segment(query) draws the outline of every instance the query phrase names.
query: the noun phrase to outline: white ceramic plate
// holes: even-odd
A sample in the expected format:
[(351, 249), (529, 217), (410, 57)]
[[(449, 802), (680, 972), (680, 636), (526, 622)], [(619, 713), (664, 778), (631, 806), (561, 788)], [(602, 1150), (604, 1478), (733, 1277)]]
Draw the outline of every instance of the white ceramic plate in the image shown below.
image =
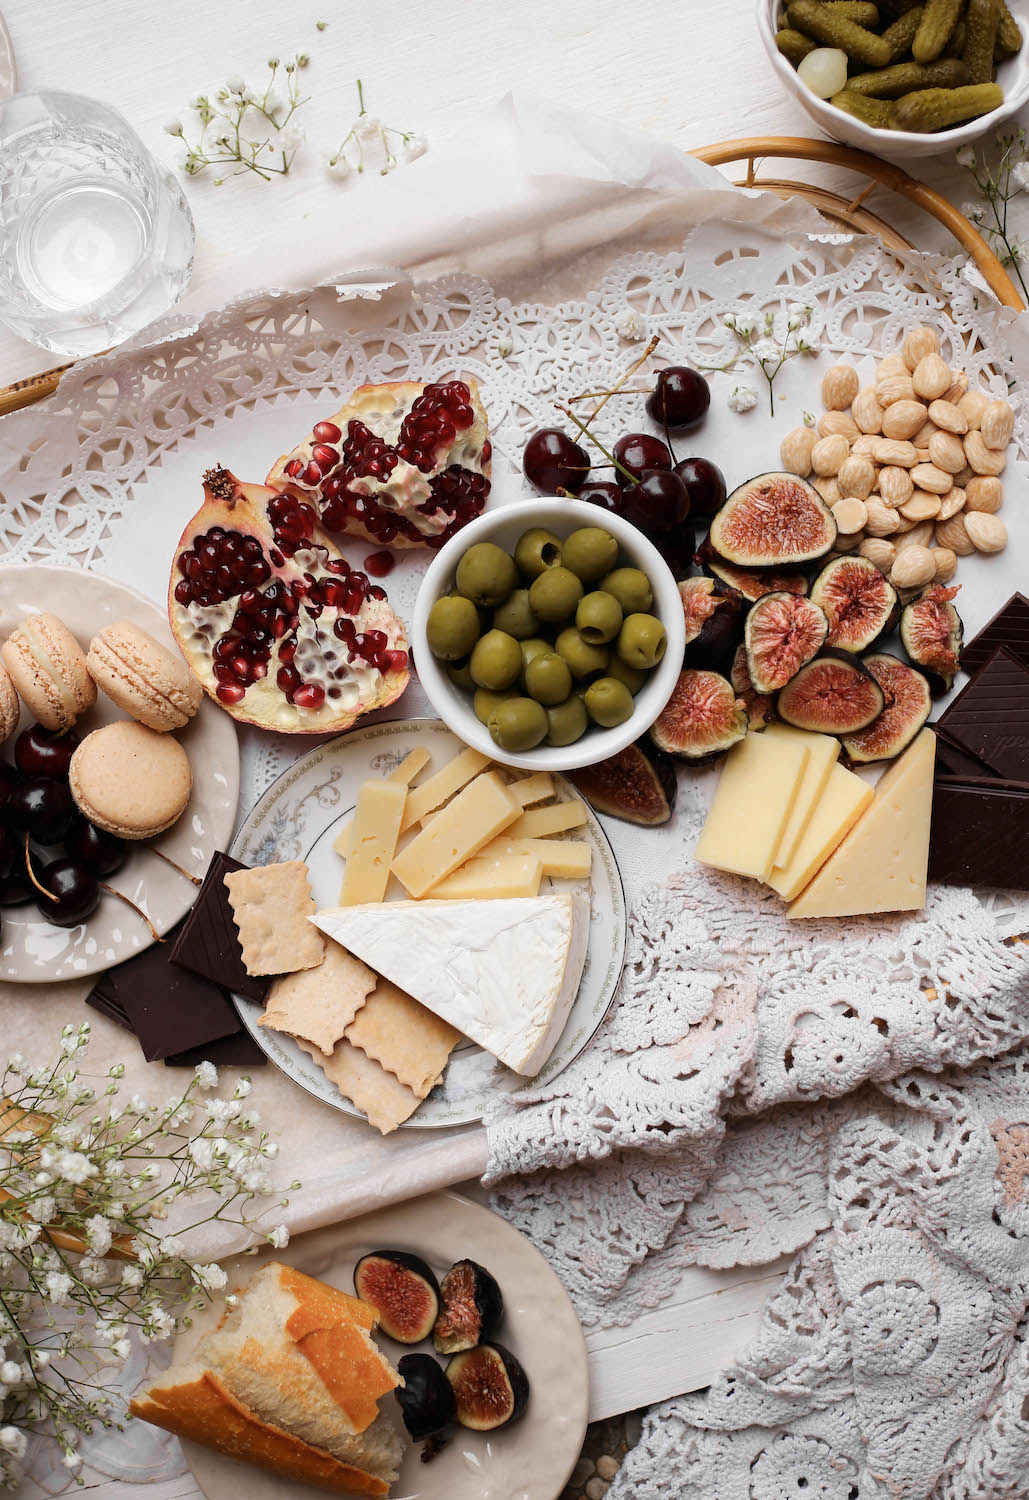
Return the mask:
[[(314, 898), (320, 908), (336, 907), (344, 864), (331, 846), (353, 810), (361, 782), (387, 773), (419, 744), (428, 747), (432, 756), (426, 775), (451, 759), (462, 748), (461, 741), (438, 720), (416, 719), (369, 725), (321, 745), (293, 765), (269, 788), (244, 821), (231, 853), (249, 865), (302, 858), (308, 865)], [(613, 852), (596, 818), (589, 812), (587, 825), (568, 836), (589, 841), (593, 850), (590, 933), (583, 979), (563, 1033), (546, 1064), (534, 1080), (525, 1080), (468, 1040), (456, 1047), (442, 1080), (405, 1126), (442, 1127), (479, 1120), (488, 1101), (498, 1092), (550, 1081), (585, 1048), (606, 1014), (618, 983), (624, 954), (626, 919), (624, 896)], [(263, 1008), (237, 995), (235, 1001), (248, 1030), (273, 1062), (311, 1094), (334, 1107), (364, 1119), (310, 1057), (286, 1036), (256, 1025)], [(579, 795), (557, 776), (558, 795), (562, 800)], [(574, 888), (579, 882), (550, 880), (552, 889)]]
[[(174, 925), (194, 903), (196, 888), (152, 851), (157, 847), (189, 873), (203, 875), (215, 851), (227, 848), (236, 819), (239, 783), (239, 754), (233, 720), (205, 698), (198, 715), (177, 735), (191, 762), (195, 778), (190, 802), (177, 824), (156, 839), (140, 845), (109, 882), (145, 911), (161, 934)], [(0, 946), (0, 979), (39, 983), (87, 977), (104, 970), (151, 945), (153, 940), (144, 922), (123, 903), (106, 893), (89, 921), (67, 930), (45, 922), (33, 906), (5, 908)], [(28, 613), (48, 610), (58, 614), (84, 647), (95, 633), (114, 620), (127, 619), (139, 624), (165, 645), (174, 645), (164, 612), (138, 592), (85, 570), (39, 566), (0, 566), (0, 640), (4, 640)], [(101, 691), (95, 705), (76, 725), (80, 735), (125, 715)], [(33, 721), (23, 710), (20, 728)]]
[[(446, 1447), (428, 1465), (420, 1462), (421, 1443), (409, 1447), (390, 1500), (556, 1500), (580, 1454), (587, 1423), (589, 1383), (586, 1347), (574, 1310), (556, 1274), (530, 1242), (498, 1216), (454, 1192), (431, 1195), (345, 1223), (331, 1225), (298, 1238), (285, 1253), (266, 1252), (226, 1263), (232, 1287), (244, 1283), (266, 1260), (280, 1260), (352, 1294), (356, 1260), (369, 1251), (382, 1248), (406, 1249), (424, 1257), (440, 1279), (454, 1261), (469, 1256), (487, 1267), (498, 1280), (505, 1299), (505, 1318), (497, 1337), (523, 1364), (530, 1383), (530, 1403), (520, 1422), (491, 1434), (476, 1434), (457, 1427)], [(195, 1479), (208, 1500), (280, 1500), (284, 1493), (313, 1496), (323, 1492), (291, 1484), (185, 1441), (182, 1447)], [(175, 1359), (189, 1356), (200, 1338), (219, 1320), (220, 1304), (194, 1316), (193, 1326), (176, 1340)], [(410, 1349), (380, 1336), (381, 1347), (393, 1363)], [(393, 1397), (384, 1397), (381, 1410), (397, 1410)]]
[(0, 100), (7, 98), (14, 94), (17, 88), (17, 77), (13, 45), (1, 14), (0, 16)]

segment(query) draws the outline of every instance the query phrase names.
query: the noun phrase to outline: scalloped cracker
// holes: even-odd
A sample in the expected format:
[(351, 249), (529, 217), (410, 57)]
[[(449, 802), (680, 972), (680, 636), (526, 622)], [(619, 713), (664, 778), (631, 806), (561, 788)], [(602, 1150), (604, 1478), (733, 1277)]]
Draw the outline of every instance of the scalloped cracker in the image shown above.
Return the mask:
[(326, 1059), (302, 1039), (298, 1044), (314, 1058), (326, 1075), (353, 1104), (366, 1115), (370, 1123), (384, 1135), (389, 1134), (413, 1114), (421, 1101), (418, 1095), (344, 1038), (337, 1045), (330, 1059)]
[(346, 1039), (389, 1072), (421, 1099), (427, 1096), (441, 1076), (450, 1054), (460, 1035), (457, 1030), (386, 979), (379, 979), (378, 984), (346, 1030)]
[(317, 910), (311, 894), (306, 865), (300, 860), (256, 867), (227, 874), (224, 880), (238, 933), (245, 968), (250, 975), (280, 975), (316, 967), (321, 964), (324, 954), (324, 938), (308, 919)]
[(336, 942), (328, 942), (322, 963), (318, 966), (282, 976), (275, 980), (270, 989), (265, 1013), (257, 1024), (311, 1043), (328, 1058), (377, 984), (377, 975)]

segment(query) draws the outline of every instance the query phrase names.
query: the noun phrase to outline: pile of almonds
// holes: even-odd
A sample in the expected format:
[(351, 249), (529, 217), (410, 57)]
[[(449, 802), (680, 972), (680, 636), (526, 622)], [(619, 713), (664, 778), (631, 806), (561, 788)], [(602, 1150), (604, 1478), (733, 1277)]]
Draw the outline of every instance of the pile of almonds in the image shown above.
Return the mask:
[(953, 371), (940, 356), (940, 342), (934, 330), (923, 325), (908, 332), (900, 352), (878, 363), (875, 384), (862, 387), (855, 367), (839, 363), (823, 376), (822, 396), (826, 411), (814, 430), (803, 426), (788, 432), (780, 447), (783, 469), (810, 480), (832, 512), (838, 526), (836, 553), (858, 552), (876, 565), (898, 589), (918, 589), (932, 582), (946, 583), (953, 577), (959, 556), (1003, 550), (1008, 532), (998, 513), (1002, 502), (1001, 476), (1013, 430), (1013, 412), (1008, 403), (969, 389), (966, 375)]

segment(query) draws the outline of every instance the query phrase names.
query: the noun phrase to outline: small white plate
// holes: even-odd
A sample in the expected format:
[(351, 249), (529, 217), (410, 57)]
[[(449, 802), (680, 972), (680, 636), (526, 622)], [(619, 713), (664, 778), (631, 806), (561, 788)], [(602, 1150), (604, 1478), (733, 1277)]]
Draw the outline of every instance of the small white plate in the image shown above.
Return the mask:
[[(416, 746), (429, 747), (432, 758), (426, 774), (450, 760), (462, 747), (461, 741), (438, 720), (418, 719), (382, 723), (360, 728), (321, 745), (292, 765), (265, 793), (243, 822), (231, 853), (250, 865), (302, 858), (308, 865), (314, 898), (319, 908), (336, 907), (344, 867), (332, 844), (354, 808), (360, 784), (372, 777), (387, 774)], [(550, 1081), (585, 1048), (603, 1019), (615, 993), (623, 961), (626, 924), (625, 900), (613, 851), (597, 819), (587, 810), (587, 826), (568, 835), (591, 843), (593, 854), (589, 942), (582, 982), (563, 1034), (537, 1078), (527, 1081), (468, 1040), (456, 1047), (442, 1080), (405, 1125), (409, 1127), (441, 1127), (477, 1121), (495, 1094)], [(364, 1119), (310, 1057), (287, 1036), (257, 1025), (264, 1008), (239, 996), (233, 996), (247, 1029), (272, 1061), (311, 1094), (338, 1109)], [(579, 796), (559, 775), (556, 780), (560, 800)], [(551, 880), (551, 889), (574, 889), (580, 882)]]
[[(144, 910), (161, 934), (169, 930), (195, 901), (196, 888), (153, 851), (156, 847), (189, 873), (202, 876), (215, 852), (226, 849), (236, 820), (239, 784), (239, 753), (233, 720), (205, 698), (196, 717), (177, 736), (191, 762), (194, 780), (190, 804), (174, 826), (156, 839), (141, 844), (108, 883)], [(33, 905), (5, 908), (0, 943), (0, 979), (36, 983), (82, 978), (101, 972), (150, 946), (153, 940), (144, 922), (122, 902), (105, 893), (90, 920), (67, 930), (44, 921)], [(52, 611), (65, 622), (85, 649), (94, 634), (116, 620), (129, 619), (144, 628), (160, 642), (175, 649), (165, 614), (150, 600), (128, 587), (82, 569), (36, 566), (0, 566), (0, 641), (4, 640), (29, 612)], [(125, 715), (100, 691), (95, 705), (75, 726), (80, 736)], [(23, 709), (19, 729), (33, 721)]]
[[(409, 1446), (390, 1500), (556, 1500), (579, 1456), (587, 1424), (589, 1381), (587, 1353), (578, 1320), (565, 1290), (551, 1267), (525, 1237), (492, 1212), (451, 1191), (428, 1196), (348, 1222), (331, 1225), (296, 1239), (285, 1253), (269, 1251), (225, 1263), (232, 1288), (242, 1285), (267, 1260), (283, 1261), (352, 1295), (354, 1267), (362, 1255), (379, 1248), (404, 1249), (424, 1257), (440, 1279), (456, 1260), (471, 1257), (495, 1275), (505, 1299), (505, 1318), (496, 1337), (522, 1362), (530, 1383), (530, 1402), (522, 1420), (492, 1434), (477, 1434), (455, 1426), (446, 1447), (426, 1465), (420, 1461), (421, 1443)], [(187, 1441), (182, 1447), (196, 1482), (208, 1500), (280, 1500), (284, 1492), (309, 1495), (323, 1492), (281, 1480)], [(175, 1340), (174, 1359), (189, 1358), (201, 1337), (216, 1325), (222, 1309), (217, 1301), (194, 1317), (193, 1325)], [(376, 1335), (385, 1354), (394, 1363), (413, 1348)], [(397, 1427), (401, 1427), (394, 1397), (385, 1396), (380, 1409), (396, 1412)]]

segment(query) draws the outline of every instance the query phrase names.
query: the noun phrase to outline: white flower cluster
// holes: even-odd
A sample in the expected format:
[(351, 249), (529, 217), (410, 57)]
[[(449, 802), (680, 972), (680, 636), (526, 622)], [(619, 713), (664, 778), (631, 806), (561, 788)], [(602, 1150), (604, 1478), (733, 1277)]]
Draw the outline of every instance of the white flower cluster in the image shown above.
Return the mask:
[(339, 182), (356, 173), (361, 174), (372, 166), (382, 175), (388, 175), (402, 164), (413, 162), (426, 153), (429, 144), (422, 136), (390, 126), (366, 110), (362, 80), (356, 82), (359, 110), (337, 150), (326, 162), (326, 170)]
[[(806, 334), (813, 312), (813, 306), (801, 303), (792, 303), (778, 312), (768, 310), (761, 319), (745, 316), (727, 316), (722, 320), (737, 341), (738, 353), (721, 369), (732, 369), (740, 358), (749, 357), (768, 383), (771, 412), (774, 416), (774, 383), (783, 366), (796, 354), (812, 355), (818, 352)], [(757, 403), (757, 393), (752, 387), (738, 385), (733, 388), (727, 403), (734, 412), (750, 411)]]

